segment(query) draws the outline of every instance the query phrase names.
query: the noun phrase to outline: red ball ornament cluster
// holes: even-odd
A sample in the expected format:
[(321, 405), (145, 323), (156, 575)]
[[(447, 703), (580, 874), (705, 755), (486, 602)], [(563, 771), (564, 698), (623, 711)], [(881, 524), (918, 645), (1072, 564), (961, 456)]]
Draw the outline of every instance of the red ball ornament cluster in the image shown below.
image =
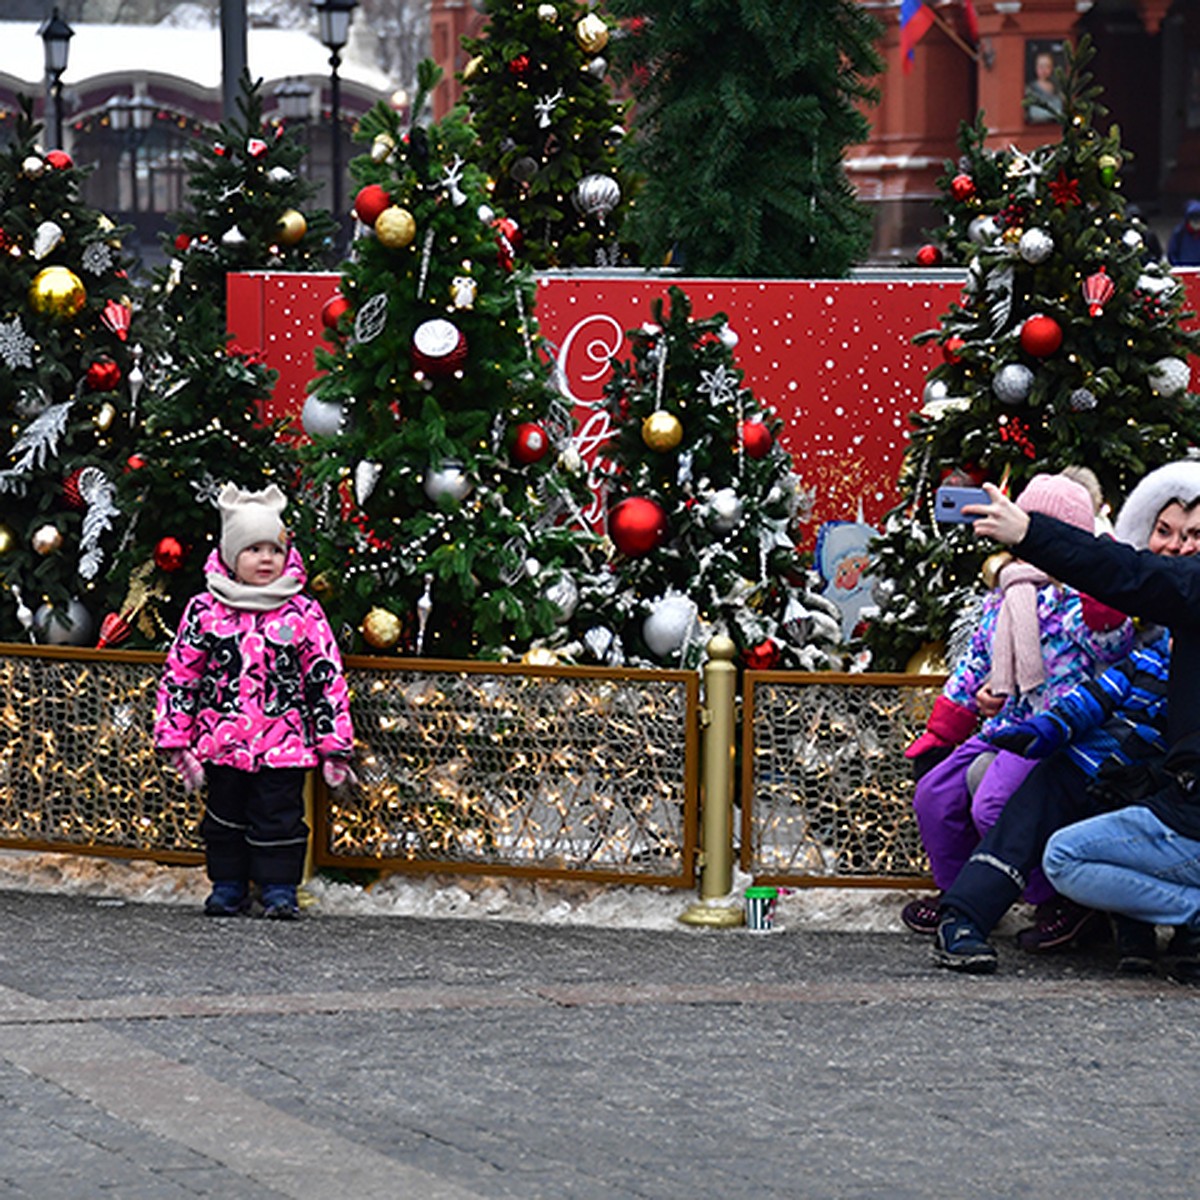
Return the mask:
[(745, 648), (742, 652), (742, 658), (745, 666), (752, 670), (771, 670), (778, 664), (780, 657), (780, 648), (768, 637), (755, 646)]
[(167, 536), (160, 539), (154, 548), (153, 557), (156, 564), (162, 571), (170, 573), (178, 570), (183, 564), (186, 554), (184, 546), (175, 537)]
[(357, 193), (354, 204), (354, 213), (363, 224), (373, 227), (378, 218), (391, 204), (391, 197), (384, 188), (376, 184), (371, 184), (364, 187)]
[(323, 306), (321, 312), (322, 323), (327, 329), (336, 330), (343, 315), (350, 311), (350, 302), (339, 293), (335, 293)]
[(952, 336), (943, 344), (942, 351), (945, 362), (953, 365), (961, 361), (961, 353), (966, 344), (963, 338), (956, 336)]
[(537, 422), (525, 422), (516, 427), (512, 449), (512, 458), (520, 465), (531, 465), (541, 460), (550, 449), (550, 439), (545, 429)]
[(120, 382), (122, 375), (119, 365), (111, 358), (105, 357), (96, 360), (87, 367), (85, 375), (87, 388), (93, 392), (105, 392), (114, 391)]
[(943, 252), (937, 245), (930, 243), (921, 246), (916, 253), (916, 261), (918, 265), (926, 267), (938, 266), (943, 260)]
[(1045, 358), (1055, 353), (1063, 343), (1063, 330), (1057, 321), (1046, 315), (1038, 314), (1027, 319), (1022, 326), (1020, 336), (1020, 344), (1025, 351), (1034, 357)]
[(656, 501), (641, 497), (630, 497), (618, 503), (609, 513), (608, 532), (618, 551), (630, 558), (639, 557), (652, 551), (662, 544), (667, 532), (666, 513)]
[(964, 202), (975, 196), (976, 188), (974, 181), (970, 175), (965, 173), (960, 173), (953, 177), (950, 184), (950, 191), (953, 198), (960, 202)]
[(57, 170), (64, 170), (74, 166), (73, 161), (70, 155), (66, 152), (59, 149), (47, 151), (45, 159), (49, 166)]
[(774, 441), (773, 435), (767, 425), (762, 420), (751, 420), (742, 423), (739, 430), (742, 447), (749, 458), (758, 460), (766, 457), (769, 453)]

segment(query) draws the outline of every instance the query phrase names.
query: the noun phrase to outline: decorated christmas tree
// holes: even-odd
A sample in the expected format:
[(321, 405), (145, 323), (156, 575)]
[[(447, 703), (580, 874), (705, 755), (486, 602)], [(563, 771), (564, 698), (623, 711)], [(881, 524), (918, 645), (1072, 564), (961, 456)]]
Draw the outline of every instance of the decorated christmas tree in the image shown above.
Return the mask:
[(921, 336), (939, 342), (944, 361), (930, 372), (898, 483), (904, 499), (888, 516), (874, 549), (879, 607), (866, 636), (877, 670), (902, 666), (924, 643), (947, 641), (958, 615), (971, 611), (971, 599), (984, 585), (979, 572), (987, 550), (967, 527), (937, 525), (933, 518), (934, 491), (944, 481), (1006, 484), (1013, 495), (1034, 474), (1082, 464), (1095, 472), (1108, 503), (1116, 507), (1147, 470), (1190, 453), (1200, 438), (1200, 402), (1189, 390), (1188, 356), (1196, 352), (1197, 336), (1182, 329), (1184, 294), (1181, 283), (1157, 263), (1144, 264), (1141, 226), (1125, 218), (1119, 167), (1127, 156), (1115, 125), (1103, 133), (1092, 124), (1104, 114), (1086, 68), (1092, 52), (1086, 38), (1068, 57), (1058, 83), (1065, 100), (1061, 141), (1012, 155), (1005, 203), (960, 245), (968, 266), (963, 296), (942, 317), (939, 329)]
[(325, 269), (332, 254), (337, 225), (328, 211), (309, 207), (317, 188), (298, 171), (306, 150), (281, 121), (264, 121), (260, 80), (252, 82), (247, 74), (242, 75), (237, 102), (239, 116), (227, 118), (212, 133), (194, 141), (184, 161), (188, 172), (187, 207), (172, 216), (177, 230), (165, 240), (164, 248), (173, 257), (172, 278), (184, 291), (175, 301), (177, 309), (185, 311), (196, 289), (205, 289), (223, 309), (226, 273), (260, 269), (310, 271)]
[(878, 96), (869, 80), (883, 69), (876, 47), (880, 29), (867, 7), (854, 0), (812, 0), (803, 4), (770, 3), (765, 0), (610, 0), (605, 10), (627, 20), (626, 37), (613, 41), (612, 59), (634, 100), (631, 134), (619, 147), (622, 166), (644, 180), (624, 233), (639, 245), (644, 262), (660, 263), (670, 254), (692, 275), (792, 277), (841, 277), (867, 253), (872, 219), (845, 176), (843, 161), (847, 147), (867, 140), (870, 127), (862, 109)]
[(586, 581), (573, 623), (586, 657), (605, 663), (693, 667), (704, 659), (707, 641), (717, 633), (735, 641), (743, 665), (760, 669), (775, 667), (830, 668), (840, 632), (838, 609), (810, 589), (809, 574), (795, 548), (805, 499), (788, 454), (778, 442), (781, 422), (744, 387), (732, 353), (737, 340), (722, 314), (695, 319), (686, 293), (673, 286), (667, 307), (656, 299), (651, 322), (629, 333), (634, 359), (616, 362), (606, 390), (613, 430), (603, 482), (608, 507), (607, 528), (613, 551), (609, 564)]
[[(431, 128), (401, 129), (396, 112), (381, 104), (364, 116), (358, 133), (372, 148), (350, 164), (358, 187), (354, 208), (363, 228), (336, 295), (325, 305), (326, 340), (301, 420), (313, 442), (304, 454), (305, 508), (320, 517), (309, 532), (312, 583), (347, 647), (451, 658), (517, 656), (553, 634), (570, 614), (588, 549), (596, 540), (579, 513), (587, 492), (582, 462), (570, 446), (571, 414), (550, 384), (534, 319), (532, 274), (520, 264), (516, 224), (490, 209), (484, 174), (468, 160), (474, 135), (458, 114)], [(441, 72), (429, 62), (422, 64), (416, 113)]]
[(29, 101), (23, 100), (13, 140), (0, 154), (0, 245), (5, 265), (0, 275), (0, 411), (3, 415), (0, 493), (3, 497), (0, 531), (0, 639), (86, 644), (93, 640), (105, 580), (122, 523), (113, 482), (125, 467), (132, 413), (142, 382), (126, 265), (113, 222), (81, 201), (81, 173), (63, 150), (42, 150)]
[(260, 361), (258, 348), (232, 345), (227, 330), (225, 296), (227, 271), (317, 268), (329, 245), (334, 223), (323, 209), (300, 214), (316, 190), (298, 174), (303, 149), (282, 124), (265, 125), (259, 84), (243, 75), (238, 103), (240, 114), (194, 145), (188, 157), (187, 209), (174, 215), (179, 232), (163, 238), (171, 262), (157, 273), (148, 292), (144, 337), (149, 385), (131, 439), (133, 469), (119, 479), (119, 506), (132, 515), (113, 573), (113, 607), (106, 626), (105, 644), (162, 645), (170, 641), (188, 598), (204, 587), (204, 566), (220, 529), (214, 496), (226, 480), (255, 491), (273, 480), (288, 489), (296, 458), (265, 414), (275, 377)]
[(494, 181), (493, 200), (522, 230), (524, 259), (534, 267), (616, 266), (621, 260), (619, 233), (628, 197), (617, 172), (616, 147), (623, 135), (624, 106), (614, 102), (606, 77), (609, 27), (601, 16), (576, 0), (537, 4), (516, 0), (490, 0), (483, 36), (463, 41), (471, 58), (462, 74), (466, 99), (480, 144), (478, 160)]

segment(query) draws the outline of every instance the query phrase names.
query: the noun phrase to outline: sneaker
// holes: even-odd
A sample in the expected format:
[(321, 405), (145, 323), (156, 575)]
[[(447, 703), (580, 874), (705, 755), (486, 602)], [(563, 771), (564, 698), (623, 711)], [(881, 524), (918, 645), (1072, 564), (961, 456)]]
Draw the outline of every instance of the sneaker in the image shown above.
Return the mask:
[(1083, 930), (1095, 921), (1099, 915), (1096, 910), (1086, 908), (1065, 897), (1059, 896), (1037, 907), (1035, 925), (1018, 931), (1016, 939), (1019, 948), (1029, 952), (1043, 952), (1067, 945), (1077, 938)]
[(939, 907), (941, 900), (941, 893), (932, 896), (918, 897), (904, 906), (900, 914), (902, 922), (911, 930), (919, 934), (932, 936), (937, 932), (939, 924)]
[(1164, 952), (1164, 957), (1170, 977), (1180, 982), (1193, 983), (1200, 983), (1200, 926), (1178, 926)]
[(1121, 975), (1138, 976), (1153, 974), (1156, 968), (1157, 950), (1157, 934), (1154, 926), (1133, 918), (1119, 914), (1113, 914), (1111, 919), (1117, 952), (1116, 972)]
[(952, 912), (943, 918), (936, 930), (932, 958), (935, 965), (972, 974), (991, 974), (997, 969), (997, 953), (974, 923), (964, 916)]
[(295, 920), (299, 918), (300, 912), (295, 887), (291, 885), (267, 885), (262, 890), (261, 899), (264, 918), (274, 920)]
[(238, 882), (214, 882), (212, 890), (204, 905), (204, 914), (213, 917), (236, 917), (248, 911), (250, 903), (249, 893), (246, 884)]

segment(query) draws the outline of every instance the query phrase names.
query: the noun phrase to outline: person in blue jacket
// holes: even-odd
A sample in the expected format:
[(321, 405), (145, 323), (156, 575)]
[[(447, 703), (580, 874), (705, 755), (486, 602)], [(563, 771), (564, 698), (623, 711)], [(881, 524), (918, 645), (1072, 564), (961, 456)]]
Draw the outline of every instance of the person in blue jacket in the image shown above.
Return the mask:
[[(1161, 556), (1071, 527), (1044, 514), (1026, 514), (992, 485), (984, 484), (990, 502), (964, 510), (974, 521), (975, 533), (1012, 547), (1024, 559), (1119, 610), (1168, 627), (1172, 640), (1167, 685), (1167, 753), (1149, 793), (1128, 806), (1059, 830), (1048, 843), (1043, 863), (1056, 888), (1080, 904), (1132, 917), (1146, 924), (1174, 926), (1175, 931), (1167, 950), (1168, 967), (1177, 979), (1200, 983), (1200, 556)], [(972, 930), (964, 928), (955, 944), (969, 952)]]
[(1200, 200), (1192, 199), (1186, 203), (1184, 217), (1169, 236), (1167, 248), (1167, 260), (1172, 265), (1200, 265)]

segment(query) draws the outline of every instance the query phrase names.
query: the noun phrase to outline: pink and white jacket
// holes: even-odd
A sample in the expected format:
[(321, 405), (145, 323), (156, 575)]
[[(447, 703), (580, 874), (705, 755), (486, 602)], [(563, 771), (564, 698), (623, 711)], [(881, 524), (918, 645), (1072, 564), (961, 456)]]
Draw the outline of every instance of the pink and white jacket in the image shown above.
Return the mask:
[[(188, 748), (205, 762), (252, 772), (265, 768), (309, 768), (328, 758), (348, 759), (354, 749), (348, 690), (337, 645), (325, 614), (316, 599), (299, 592), (266, 612), (232, 608), (206, 590), (190, 598), (166, 661), (156, 700), (154, 739), (159, 750)], [(293, 546), (285, 559), (284, 573), (305, 582), (303, 562)], [(206, 573), (231, 575), (215, 550), (206, 564)]]

